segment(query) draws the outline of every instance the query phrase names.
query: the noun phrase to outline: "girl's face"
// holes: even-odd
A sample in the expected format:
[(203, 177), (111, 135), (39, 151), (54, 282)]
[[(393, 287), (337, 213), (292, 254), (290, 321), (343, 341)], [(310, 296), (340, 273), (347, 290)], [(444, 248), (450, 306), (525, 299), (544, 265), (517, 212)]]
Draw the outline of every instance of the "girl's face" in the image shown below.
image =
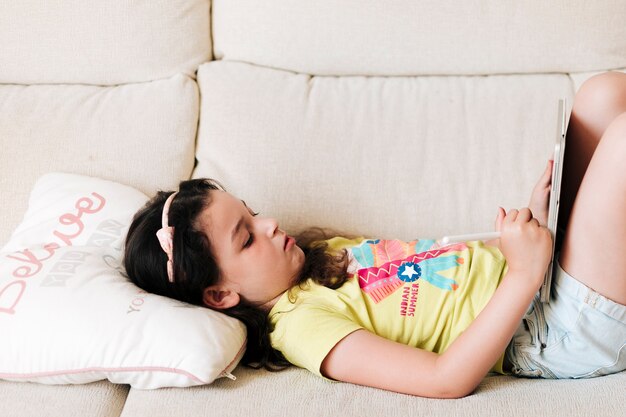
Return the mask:
[(239, 303), (240, 297), (263, 308), (271, 308), (281, 295), (291, 287), (297, 278), (304, 264), (304, 253), (286, 233), (279, 229), (276, 220), (257, 216), (242, 201), (223, 191), (212, 191), (210, 205), (199, 217), (201, 227), (209, 238), (215, 258), (221, 274), (219, 283), (204, 290), (204, 301), (206, 305), (220, 309), (232, 307)]

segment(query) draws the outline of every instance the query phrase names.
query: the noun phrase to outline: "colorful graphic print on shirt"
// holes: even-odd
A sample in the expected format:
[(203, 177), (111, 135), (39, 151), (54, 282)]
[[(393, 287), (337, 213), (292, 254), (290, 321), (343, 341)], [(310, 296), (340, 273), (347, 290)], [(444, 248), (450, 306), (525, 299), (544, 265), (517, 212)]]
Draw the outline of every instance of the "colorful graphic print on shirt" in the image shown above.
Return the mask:
[(414, 283), (419, 280), (423, 280), (434, 286), (443, 290), (454, 291), (459, 287), (457, 282), (437, 273), (460, 266), (465, 260), (454, 253), (468, 248), (464, 243), (455, 244), (433, 249), (434, 240), (420, 240), (408, 242), (397, 240), (379, 240), (367, 240), (350, 249), (353, 258), (358, 262), (356, 274), (359, 280), (359, 287), (377, 304), (407, 283)]

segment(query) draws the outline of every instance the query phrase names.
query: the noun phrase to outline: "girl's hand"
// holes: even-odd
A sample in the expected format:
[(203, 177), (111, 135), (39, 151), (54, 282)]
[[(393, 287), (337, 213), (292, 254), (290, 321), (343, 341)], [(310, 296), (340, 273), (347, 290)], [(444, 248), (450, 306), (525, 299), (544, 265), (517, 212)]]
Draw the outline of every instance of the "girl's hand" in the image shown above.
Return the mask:
[(547, 226), (548, 213), (549, 207), (549, 200), (551, 188), (552, 172), (553, 160), (549, 160), (544, 172), (534, 188), (530, 198), (529, 207), (533, 215), (539, 222), (543, 226)]
[(550, 260), (552, 245), (552, 238), (548, 229), (540, 225), (537, 219), (533, 218), (530, 209), (526, 208), (518, 210), (514, 209), (505, 214), (501, 207), (496, 223), (496, 229), (501, 232), (500, 243), (500, 248), (508, 263), (509, 271), (514, 271), (522, 273), (533, 278), (533, 282), (539, 290)]

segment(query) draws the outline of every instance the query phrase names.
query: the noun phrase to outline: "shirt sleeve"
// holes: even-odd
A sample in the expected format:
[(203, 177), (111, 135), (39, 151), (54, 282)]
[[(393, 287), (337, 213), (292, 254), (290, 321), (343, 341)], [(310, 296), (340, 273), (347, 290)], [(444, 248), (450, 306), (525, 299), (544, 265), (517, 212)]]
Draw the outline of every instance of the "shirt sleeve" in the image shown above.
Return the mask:
[(277, 312), (274, 329), (270, 336), (273, 347), (281, 352), (289, 362), (299, 367), (307, 369), (317, 375), (325, 378), (320, 371), (321, 364), (332, 348), (347, 335), (363, 327), (340, 313), (318, 306), (307, 304), (302, 304), (287, 312)]

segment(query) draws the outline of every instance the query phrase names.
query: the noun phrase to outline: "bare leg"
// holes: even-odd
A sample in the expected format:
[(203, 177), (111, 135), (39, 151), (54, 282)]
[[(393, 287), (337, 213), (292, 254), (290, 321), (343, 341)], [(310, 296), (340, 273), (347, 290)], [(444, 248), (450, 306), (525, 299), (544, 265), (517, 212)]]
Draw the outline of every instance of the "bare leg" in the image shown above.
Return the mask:
[(575, 98), (567, 132), (567, 145), (565, 159), (563, 179), (563, 186), (559, 217), (560, 228), (564, 229), (568, 222), (571, 210), (581, 182), (594, 152), (604, 132), (609, 125), (617, 116), (626, 111), (626, 73), (609, 72), (593, 76), (582, 85)]
[(623, 254), (626, 240), (626, 111), (614, 119), (603, 133), (584, 175), (571, 211), (560, 259), (563, 269), (584, 284), (606, 297), (626, 306), (626, 258)]

